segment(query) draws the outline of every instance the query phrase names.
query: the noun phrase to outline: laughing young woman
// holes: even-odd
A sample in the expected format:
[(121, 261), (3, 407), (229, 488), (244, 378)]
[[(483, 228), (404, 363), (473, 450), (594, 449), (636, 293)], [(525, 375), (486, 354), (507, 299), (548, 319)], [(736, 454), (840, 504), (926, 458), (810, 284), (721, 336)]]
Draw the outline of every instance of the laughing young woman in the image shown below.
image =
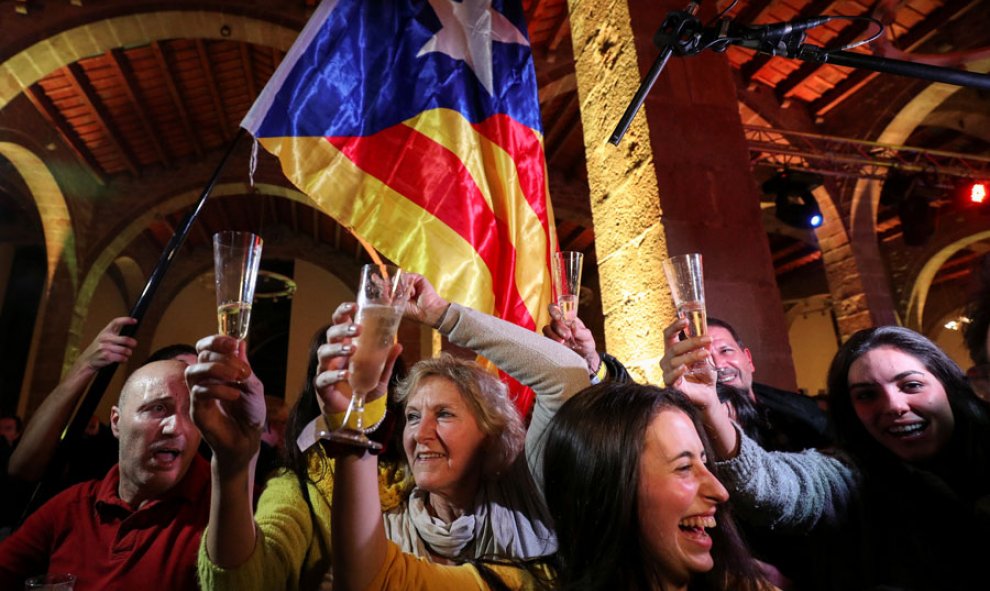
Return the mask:
[(843, 460), (816, 452), (769, 453), (737, 431), (716, 400), (713, 387), (682, 380), (687, 363), (706, 356), (704, 338), (677, 341), (677, 322), (667, 330), (668, 350), (664, 359), (665, 380), (684, 390), (702, 409), (719, 459), (718, 474), (730, 489), (741, 517), (775, 527), (824, 530), (832, 537), (827, 561), (820, 566), (822, 588), (865, 589), (960, 590), (978, 588), (986, 576), (984, 563), (990, 537), (990, 407), (975, 395), (958, 366), (928, 339), (908, 329), (889, 326), (859, 331), (840, 348), (829, 369), (828, 380), (830, 413)]
[(677, 391), (632, 383), (622, 384), (607, 382), (587, 389), (564, 404), (547, 431), (544, 465), (545, 496), (559, 536), (558, 580), (561, 589), (600, 590), (707, 591), (772, 589), (759, 576), (755, 563), (741, 543), (726, 508), (727, 491), (709, 469), (709, 456), (697, 410)]

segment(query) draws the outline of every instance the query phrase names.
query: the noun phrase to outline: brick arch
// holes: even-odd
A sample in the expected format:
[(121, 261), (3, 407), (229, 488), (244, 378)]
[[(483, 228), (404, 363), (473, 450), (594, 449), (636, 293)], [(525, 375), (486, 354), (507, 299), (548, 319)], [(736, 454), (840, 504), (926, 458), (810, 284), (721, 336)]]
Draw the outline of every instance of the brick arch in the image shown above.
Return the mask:
[(9, 142), (0, 142), (0, 154), (10, 161), (23, 179), (30, 191), (38, 210), (45, 242), (47, 262), (46, 284), (45, 293), (50, 291), (55, 272), (60, 263), (64, 263), (69, 274), (74, 290), (78, 287), (78, 265), (72, 221), (64, 196), (57, 182), (45, 163), (34, 152), (20, 144)]
[[(876, 238), (876, 220), (882, 183), (876, 180), (859, 179), (854, 189), (850, 211), (850, 232), (857, 265), (868, 281), (864, 281), (865, 293), (875, 324), (898, 324), (896, 308)], [(886, 144), (902, 145), (924, 119), (929, 114), (951, 97), (961, 87), (938, 83), (932, 83), (905, 105), (878, 136), (875, 141)], [(908, 311), (907, 325), (920, 328), (924, 296), (921, 296), (922, 306), (915, 311)], [(990, 71), (990, 58), (969, 63), (966, 68), (971, 71), (985, 73)], [(922, 278), (925, 294), (930, 283), (930, 276), (926, 284)], [(922, 285), (916, 283), (912, 288), (912, 293)], [(912, 313), (917, 313), (917, 319), (910, 318)]]
[(990, 229), (968, 233), (936, 248), (930, 256), (921, 258), (923, 262), (913, 275), (905, 320), (905, 325), (920, 332), (924, 329), (925, 325), (923, 315), (928, 294), (935, 276), (941, 266), (957, 252), (974, 243), (990, 239)]
[(849, 234), (844, 224), (840, 212), (830, 194), (824, 187), (815, 188), (814, 194), (823, 216), (823, 223), (815, 232), (821, 252), (833, 307), (840, 340), (844, 341), (857, 331), (871, 325), (871, 317), (864, 293), (865, 288), (863, 275), (857, 264)]
[[(107, 270), (134, 239), (144, 231), (157, 216), (178, 211), (191, 206), (198, 200), (201, 190), (186, 191), (163, 200), (159, 206), (146, 211), (116, 233), (115, 237), (98, 255), (89, 269), (77, 292), (62, 365), (71, 363), (80, 340), (85, 319), (95, 290)], [(278, 185), (256, 183), (253, 190), (247, 183), (224, 183), (216, 185), (211, 194), (213, 198), (218, 197), (257, 194), (287, 198), (317, 209), (320, 209), (311, 198), (301, 192)]]
[[(287, 51), (298, 34), (298, 30), (252, 17), (215, 11), (160, 11), (125, 15), (95, 21), (56, 33), (12, 56), (0, 65), (0, 110), (24, 90), (57, 69), (87, 57), (98, 55), (115, 48), (144, 45), (156, 41), (168, 39), (218, 39), (240, 41)], [(229, 35), (221, 36), (220, 29), (225, 26), (229, 28)]]
[[(827, 189), (827, 184), (813, 190), (813, 195), (823, 216), (823, 224), (813, 232), (821, 253), (828, 286), (835, 313), (840, 339), (844, 340), (860, 329), (870, 325), (870, 311), (863, 296), (864, 282), (853, 253), (850, 237), (843, 220), (837, 194)], [(771, 123), (757, 113), (757, 109), (740, 100), (741, 111), (746, 111), (745, 116), (748, 123), (770, 127)], [(788, 318), (788, 324), (793, 319)]]

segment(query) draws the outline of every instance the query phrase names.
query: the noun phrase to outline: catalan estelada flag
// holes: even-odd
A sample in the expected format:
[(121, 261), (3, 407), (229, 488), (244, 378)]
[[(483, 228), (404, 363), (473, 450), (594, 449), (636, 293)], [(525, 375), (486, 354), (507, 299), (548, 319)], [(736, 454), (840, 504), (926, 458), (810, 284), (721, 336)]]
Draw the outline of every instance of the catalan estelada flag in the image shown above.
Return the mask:
[[(550, 299), (549, 253), (557, 244), (547, 185), (537, 86), (521, 7), (517, 0), (323, 0), (242, 123), (266, 149), (278, 157), (286, 176), (330, 215), (404, 269), (425, 275), (445, 298), (536, 330), (549, 320), (546, 309)], [(517, 405), (526, 413), (532, 402), (532, 392), (517, 393)]]

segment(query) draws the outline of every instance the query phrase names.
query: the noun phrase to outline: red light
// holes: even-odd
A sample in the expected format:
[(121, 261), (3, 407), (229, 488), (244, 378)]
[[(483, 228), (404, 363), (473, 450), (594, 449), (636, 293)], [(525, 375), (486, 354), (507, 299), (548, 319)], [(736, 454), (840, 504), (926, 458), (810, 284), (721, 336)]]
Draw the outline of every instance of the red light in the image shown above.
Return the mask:
[(969, 193), (969, 199), (971, 203), (978, 204), (982, 204), (986, 201), (988, 194), (988, 187), (986, 182), (976, 182), (971, 185)]

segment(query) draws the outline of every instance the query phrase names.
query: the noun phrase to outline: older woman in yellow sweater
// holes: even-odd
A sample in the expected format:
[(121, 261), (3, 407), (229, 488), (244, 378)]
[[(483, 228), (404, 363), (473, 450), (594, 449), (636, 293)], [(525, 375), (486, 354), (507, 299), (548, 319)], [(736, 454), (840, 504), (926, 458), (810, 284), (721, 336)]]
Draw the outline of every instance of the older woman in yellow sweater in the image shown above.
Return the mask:
[[(464, 562), (499, 557), (523, 561), (551, 554), (557, 547), (536, 489), (518, 483), (529, 481), (530, 470), (539, 475), (540, 435), (561, 403), (589, 383), (587, 366), (577, 354), (530, 331), (443, 300), (422, 277), (415, 277), (415, 295), (404, 317), (436, 327), (452, 342), (482, 354), (537, 393), (537, 402), (525, 441), (519, 418), (510, 412), (494, 420), (486, 409), (508, 407), (504, 387), (471, 363), (449, 360), (430, 360), (413, 369), (405, 391), (407, 426), (403, 440), (416, 485), (410, 494), (400, 486), (387, 490), (379, 507), (384, 513), (383, 526), (398, 549), (434, 562)], [(307, 456), (311, 466), (306, 475), (287, 472), (271, 480), (252, 516), (250, 496), (251, 469), (258, 446), (251, 425), (260, 423), (256, 409), (237, 388), (226, 385), (250, 372), (244, 360), (232, 354), (224, 337), (210, 337), (200, 342), (200, 362), (186, 374), (196, 402), (194, 412), (208, 442), (214, 448), (212, 513), (200, 553), (199, 572), (203, 589), (318, 589), (329, 568), (331, 467), (313, 451)], [(313, 384), (323, 402), (332, 395), (334, 383), (341, 379), (346, 358), (352, 351), (346, 337), (354, 307), (338, 308), (328, 342), (320, 348)], [(369, 424), (384, 406), (384, 397), (368, 404)], [(502, 455), (501, 462), (485, 462), (490, 455)]]

